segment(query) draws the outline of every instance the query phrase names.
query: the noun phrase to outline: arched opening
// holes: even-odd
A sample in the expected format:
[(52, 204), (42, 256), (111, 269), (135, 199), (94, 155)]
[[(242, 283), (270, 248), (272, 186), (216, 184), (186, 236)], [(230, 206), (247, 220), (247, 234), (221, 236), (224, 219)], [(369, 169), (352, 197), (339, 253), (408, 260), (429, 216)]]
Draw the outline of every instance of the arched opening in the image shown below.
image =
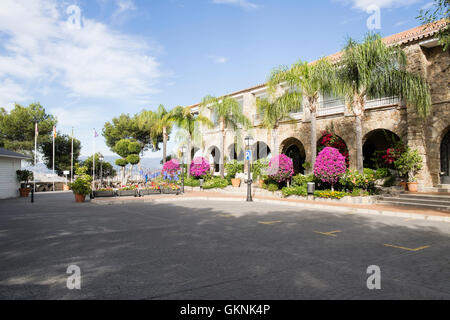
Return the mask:
[(219, 172), (220, 170), (220, 151), (218, 147), (215, 146), (211, 146), (209, 150), (209, 162), (211, 166), (214, 170), (214, 172)]
[(317, 143), (317, 154), (322, 151), (325, 147), (330, 147), (338, 149), (341, 154), (346, 158), (346, 164), (348, 168), (349, 166), (349, 153), (348, 148), (344, 140), (339, 136), (331, 132), (327, 131), (323, 131), (321, 132), (321, 136), (319, 139)]
[(269, 159), (271, 156), (271, 151), (269, 147), (266, 143), (261, 141), (257, 141), (257, 142), (253, 144), (252, 149), (252, 155), (253, 161), (256, 161), (260, 159)]
[(294, 138), (288, 138), (282, 142), (281, 147), (282, 145), (282, 153), (286, 155), (287, 157), (291, 158), (293, 162), (294, 174), (300, 173), (304, 174), (304, 169), (303, 164), (305, 163), (306, 155), (304, 147), (302, 143), (298, 139)]
[(201, 150), (197, 147), (192, 147), (191, 152), (191, 159), (192, 159), (197, 156), (201, 156)]
[(240, 148), (239, 152), (237, 151), (238, 149), (237, 145), (234, 143), (228, 147), (228, 152), (229, 158), (231, 161), (235, 160), (240, 161), (244, 161), (244, 151), (242, 147)]
[(441, 184), (450, 184), (450, 126), (447, 130), (447, 132), (443, 138), (441, 143), (440, 150), (440, 160), (441, 164), (440, 166)]
[(368, 168), (375, 169), (382, 167), (393, 167), (393, 163), (389, 163), (390, 161), (386, 159), (386, 155), (393, 154), (391, 150), (396, 150), (404, 147), (401, 147), (401, 140), (399, 136), (393, 132), (389, 130), (385, 129), (376, 129), (367, 133), (364, 140), (363, 149), (363, 164), (364, 168)]

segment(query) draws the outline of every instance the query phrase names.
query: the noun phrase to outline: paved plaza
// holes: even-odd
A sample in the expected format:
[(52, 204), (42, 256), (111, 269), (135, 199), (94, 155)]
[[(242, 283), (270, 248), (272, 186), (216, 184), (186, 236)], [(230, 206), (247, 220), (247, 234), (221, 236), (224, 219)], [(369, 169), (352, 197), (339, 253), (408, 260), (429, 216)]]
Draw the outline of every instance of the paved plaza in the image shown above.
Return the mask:
[[(38, 194), (34, 205), (27, 199), (0, 200), (0, 299), (450, 299), (450, 223), (418, 219), (356, 214), (302, 208), (257, 202), (187, 200), (164, 203), (139, 202), (113, 205), (100, 205), (92, 203), (75, 204), (72, 193)], [(67, 289), (67, 267), (77, 265), (81, 271), (81, 290)], [(367, 267), (377, 265), (381, 272), (381, 289), (368, 290), (367, 285)]]

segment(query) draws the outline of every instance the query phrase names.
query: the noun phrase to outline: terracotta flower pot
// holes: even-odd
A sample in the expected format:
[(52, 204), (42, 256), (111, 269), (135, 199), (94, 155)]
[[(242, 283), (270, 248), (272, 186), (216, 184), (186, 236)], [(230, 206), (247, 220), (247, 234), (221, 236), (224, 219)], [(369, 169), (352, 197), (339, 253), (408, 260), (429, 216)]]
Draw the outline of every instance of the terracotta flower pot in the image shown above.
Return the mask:
[(408, 191), (411, 192), (418, 192), (418, 182), (409, 182), (407, 183), (408, 189)]
[(239, 179), (233, 178), (235, 179), (231, 179), (232, 186), (235, 187), (240, 187), (241, 180)]
[(262, 188), (264, 184), (264, 180), (263, 179), (259, 179), (261, 180), (258, 180), (258, 184), (259, 188)]
[(407, 183), (403, 181), (401, 181), (400, 184), (404, 189), (404, 190), (408, 190)]
[(86, 197), (85, 195), (75, 194), (75, 200), (78, 204), (79, 203), (85, 202), (85, 197)]
[(19, 188), (20, 196), (21, 197), (28, 197), (30, 192), (31, 192), (31, 189), (29, 188)]

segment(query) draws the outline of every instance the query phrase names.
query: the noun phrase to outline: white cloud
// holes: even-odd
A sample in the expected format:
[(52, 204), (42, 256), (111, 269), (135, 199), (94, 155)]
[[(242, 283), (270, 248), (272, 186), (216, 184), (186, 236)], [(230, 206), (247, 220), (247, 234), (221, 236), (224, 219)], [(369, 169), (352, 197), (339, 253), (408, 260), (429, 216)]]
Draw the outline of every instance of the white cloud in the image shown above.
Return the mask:
[(369, 7), (374, 5), (380, 8), (385, 8), (400, 7), (410, 5), (422, 1), (420, 0), (338, 0), (339, 2), (346, 3), (346, 4), (351, 3), (355, 9), (365, 10), (364, 11)]
[(68, 127), (73, 126), (77, 127), (83, 125), (97, 123), (101, 120), (103, 121), (107, 121), (110, 115), (98, 108), (92, 107), (90, 108), (77, 108), (75, 113), (67, 108), (54, 108), (49, 110), (49, 113), (55, 116), (58, 122), (58, 126), (66, 126)]
[(14, 103), (19, 103), (26, 100), (27, 98), (25, 91), (19, 84), (10, 79), (6, 79), (4, 80), (0, 80), (0, 107), (2, 107), (9, 111), (14, 107)]
[(114, 13), (113, 16), (117, 16), (127, 11), (131, 11), (136, 10), (136, 8), (133, 1), (131, 0), (117, 0), (117, 9)]
[[(105, 98), (127, 97), (127, 99), (148, 99), (149, 95), (156, 92), (155, 83), (161, 76), (157, 59), (149, 54), (152, 50), (147, 41), (120, 33), (95, 20), (82, 18), (82, 29), (70, 29), (67, 24), (68, 16), (56, 0), (1, 0), (0, 5), (0, 67), (0, 83), (7, 85), (1, 89), (0, 102), (10, 101), (14, 102), (16, 96), (23, 95), (23, 92), (39, 91), (50, 86), (60, 86), (71, 95), (86, 98), (98, 97)], [(130, 1), (118, 1), (126, 8), (130, 8)], [(6, 86), (12, 90), (6, 95)]]
[(223, 64), (229, 61), (229, 59), (225, 57), (221, 56), (219, 56), (209, 55), (208, 58), (212, 60), (214, 63), (219, 64)]
[(217, 4), (229, 4), (239, 6), (244, 9), (248, 10), (257, 9), (261, 7), (261, 5), (256, 4), (247, 0), (212, 0), (212, 3)]

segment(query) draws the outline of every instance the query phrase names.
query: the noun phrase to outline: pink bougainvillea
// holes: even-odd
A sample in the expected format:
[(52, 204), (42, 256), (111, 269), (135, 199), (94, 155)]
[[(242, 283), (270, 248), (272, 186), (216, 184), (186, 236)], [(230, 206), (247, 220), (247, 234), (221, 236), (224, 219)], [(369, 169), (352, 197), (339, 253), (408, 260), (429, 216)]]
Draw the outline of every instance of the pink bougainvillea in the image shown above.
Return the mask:
[(338, 149), (330, 147), (325, 147), (318, 155), (315, 162), (314, 167), (314, 175), (318, 178), (323, 182), (331, 184), (332, 186), (339, 181), (339, 179), (346, 171), (346, 158), (340, 153)]
[(268, 176), (279, 183), (289, 180), (294, 173), (292, 159), (283, 154), (273, 157), (270, 161), (268, 167)]
[(203, 157), (195, 157), (192, 161), (190, 168), (190, 173), (191, 175), (196, 177), (200, 177), (208, 173), (210, 169), (210, 165), (208, 161)]
[(173, 175), (177, 173), (180, 169), (179, 161), (176, 159), (172, 159), (164, 164), (162, 170), (162, 174), (166, 173), (169, 175)]

